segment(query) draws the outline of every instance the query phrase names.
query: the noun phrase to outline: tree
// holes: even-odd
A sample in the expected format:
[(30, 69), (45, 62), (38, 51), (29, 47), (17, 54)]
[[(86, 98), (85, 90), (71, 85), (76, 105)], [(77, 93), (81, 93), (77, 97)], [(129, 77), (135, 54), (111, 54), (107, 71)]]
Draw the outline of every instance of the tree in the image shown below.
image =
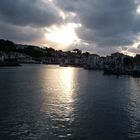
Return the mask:
[(123, 62), (125, 67), (132, 66), (133, 64), (134, 63), (132, 58), (130, 57), (125, 57)]
[(85, 52), (81, 55), (83, 55), (87, 57), (91, 54), (89, 52)]
[(8, 40), (5, 40), (1, 39), (0, 42), (0, 51), (9, 52), (16, 51), (16, 45), (12, 42)]
[(77, 54), (81, 55), (82, 51), (78, 49), (73, 49), (73, 51)]

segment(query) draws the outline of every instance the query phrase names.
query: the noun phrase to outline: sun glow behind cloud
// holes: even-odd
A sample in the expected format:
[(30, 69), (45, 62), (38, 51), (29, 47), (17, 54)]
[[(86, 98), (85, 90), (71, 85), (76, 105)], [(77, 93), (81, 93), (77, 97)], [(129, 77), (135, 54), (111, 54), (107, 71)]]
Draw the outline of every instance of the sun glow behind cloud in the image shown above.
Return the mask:
[(139, 4), (136, 10), (137, 13), (140, 14), (140, 6)]
[(69, 24), (58, 26), (60, 27), (56, 26), (52, 26), (51, 28), (46, 28), (46, 32), (48, 33), (45, 34), (45, 38), (50, 42), (53, 43), (57, 46), (61, 46), (63, 48), (61, 49), (66, 49), (66, 48), (74, 43), (78, 43), (80, 41), (75, 32), (75, 29), (79, 27), (80, 26), (74, 23), (67, 23)]

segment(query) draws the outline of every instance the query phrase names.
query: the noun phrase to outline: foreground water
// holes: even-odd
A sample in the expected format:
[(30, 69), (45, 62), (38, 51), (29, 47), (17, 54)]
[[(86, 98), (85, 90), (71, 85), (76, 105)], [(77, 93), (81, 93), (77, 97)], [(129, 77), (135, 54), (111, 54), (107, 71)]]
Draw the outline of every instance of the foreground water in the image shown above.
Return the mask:
[(105, 76), (99, 71), (88, 71), (83, 69), (75, 68), (54, 66), (38, 65), (25, 65), (21, 67), (7, 68), (0, 68), (0, 140), (64, 140), (119, 140), (140, 139), (140, 79), (127, 76), (115, 77), (117, 76)]

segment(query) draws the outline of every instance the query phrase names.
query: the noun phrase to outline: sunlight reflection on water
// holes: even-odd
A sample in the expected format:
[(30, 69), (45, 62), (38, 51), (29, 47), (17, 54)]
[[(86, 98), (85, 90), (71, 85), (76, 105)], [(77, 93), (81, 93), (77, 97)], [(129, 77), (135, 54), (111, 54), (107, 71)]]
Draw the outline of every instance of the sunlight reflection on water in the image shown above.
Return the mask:
[[(60, 132), (59, 137), (69, 137), (72, 135), (72, 131), (70, 128), (70, 126), (74, 119), (74, 111), (73, 113), (74, 107), (74, 97), (76, 93), (75, 91), (76, 89), (77, 84), (76, 83), (77, 78), (76, 76), (77, 74), (75, 69), (73, 68), (68, 67), (66, 68), (59, 68), (54, 70), (56, 71), (51, 70), (43, 73), (44, 77), (43, 84), (43, 90), (44, 94), (43, 95), (43, 100), (44, 98), (43, 104), (41, 108), (41, 111), (48, 115), (48, 117), (50, 117), (52, 121), (52, 129), (55, 131)], [(49, 86), (49, 90), (48, 88)]]

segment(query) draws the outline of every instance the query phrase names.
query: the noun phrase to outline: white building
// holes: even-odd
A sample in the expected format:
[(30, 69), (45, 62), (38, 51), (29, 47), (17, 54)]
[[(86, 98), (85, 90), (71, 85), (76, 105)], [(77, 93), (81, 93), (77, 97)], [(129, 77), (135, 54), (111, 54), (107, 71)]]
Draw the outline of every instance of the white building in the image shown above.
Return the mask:
[(90, 68), (97, 68), (99, 63), (99, 57), (100, 59), (99, 55), (95, 54), (92, 54), (88, 56), (88, 58), (87, 63)]
[(0, 62), (2, 62), (3, 64), (4, 60), (4, 56), (0, 55)]
[(121, 65), (121, 67), (124, 63), (124, 61), (125, 55), (121, 53), (118, 52), (116, 53), (111, 54), (111, 60), (114, 65), (117, 66)]

